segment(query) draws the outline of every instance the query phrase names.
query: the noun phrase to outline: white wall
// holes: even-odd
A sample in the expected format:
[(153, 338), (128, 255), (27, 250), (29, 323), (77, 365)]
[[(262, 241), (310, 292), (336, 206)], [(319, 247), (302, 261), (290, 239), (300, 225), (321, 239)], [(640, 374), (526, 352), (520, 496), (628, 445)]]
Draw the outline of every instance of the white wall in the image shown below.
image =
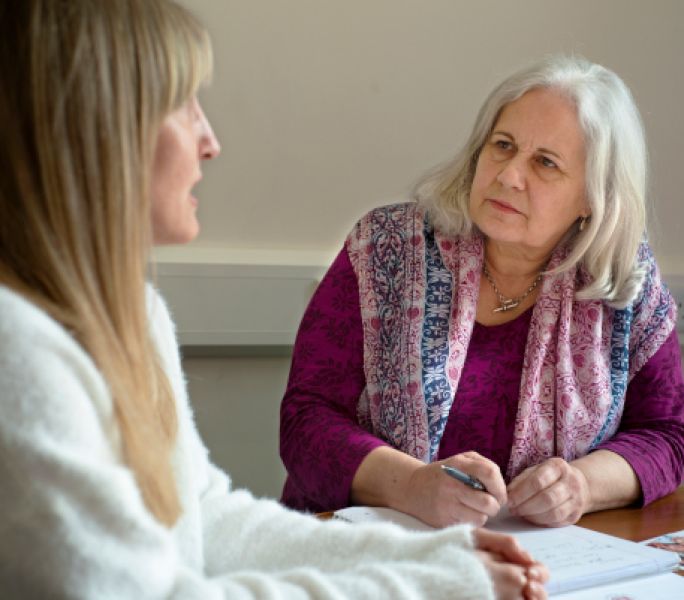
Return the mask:
[(200, 191), (203, 230), (197, 244), (244, 248), (334, 251), (355, 219), (368, 208), (401, 197), (427, 168), (450, 157), (463, 139), (484, 96), (496, 82), (522, 64), (549, 52), (576, 51), (617, 71), (632, 89), (644, 116), (652, 154), (653, 184), (652, 198), (659, 227), (654, 240), (664, 270), (683, 272), (684, 203), (680, 202), (683, 126), (681, 103), (684, 93), (684, 2), (677, 0), (348, 0), (184, 0), (211, 28), (217, 62), (214, 80), (202, 99), (223, 143), (223, 155), (209, 167)]
[[(201, 98), (224, 147), (221, 157), (205, 167), (205, 178), (198, 189), (203, 230), (197, 242), (179, 254), (192, 261), (193, 252), (214, 248), (228, 260), (273, 264), (287, 251), (292, 263), (327, 264), (352, 224), (368, 208), (405, 197), (413, 182), (429, 167), (450, 157), (465, 137), (481, 101), (495, 83), (518, 66), (549, 52), (576, 51), (619, 72), (633, 91), (645, 120), (652, 160), (652, 241), (664, 272), (684, 277), (684, 204), (681, 193), (684, 129), (681, 107), (684, 96), (684, 3), (679, 0), (320, 0), (184, 0), (211, 28), (216, 58), (215, 80)], [(200, 427), (218, 463), (233, 473), (236, 482), (264, 494), (277, 495), (283, 478), (277, 455), (277, 413), (288, 367), (287, 358), (223, 358), (185, 360)], [(161, 251), (160, 258), (179, 257), (178, 250)]]

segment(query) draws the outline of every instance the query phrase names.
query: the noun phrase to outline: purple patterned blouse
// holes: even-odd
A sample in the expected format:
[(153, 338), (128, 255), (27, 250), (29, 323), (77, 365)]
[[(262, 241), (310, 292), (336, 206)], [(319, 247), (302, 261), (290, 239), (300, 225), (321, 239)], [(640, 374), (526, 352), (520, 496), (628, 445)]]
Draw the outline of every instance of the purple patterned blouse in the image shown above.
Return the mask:
[[(292, 508), (315, 511), (332, 510), (348, 505), (352, 480), (361, 462), (371, 450), (387, 443), (360, 427), (356, 417), (357, 402), (365, 384), (363, 361), (363, 337), (357, 280), (347, 253), (343, 248), (318, 288), (305, 313), (296, 339), (288, 385), (281, 407), (280, 452), (288, 474), (281, 501)], [(440, 459), (465, 451), (474, 450), (496, 462), (505, 474), (511, 450), (526, 339), (532, 313), (530, 308), (514, 320), (495, 326), (475, 325), (463, 371), (439, 450)], [(642, 491), (641, 504), (646, 504), (672, 491), (681, 483), (684, 470), (684, 381), (677, 333), (673, 333), (629, 384), (623, 416), (617, 433), (598, 447), (616, 452), (629, 462), (640, 480)]]

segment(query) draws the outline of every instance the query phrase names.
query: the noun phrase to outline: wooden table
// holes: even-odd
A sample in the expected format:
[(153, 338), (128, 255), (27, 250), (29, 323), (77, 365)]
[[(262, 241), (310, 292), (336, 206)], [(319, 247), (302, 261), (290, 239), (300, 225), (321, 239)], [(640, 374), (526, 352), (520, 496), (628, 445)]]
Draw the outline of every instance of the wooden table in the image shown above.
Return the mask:
[(627, 508), (607, 510), (589, 514), (580, 519), (577, 525), (634, 541), (640, 541), (668, 533), (677, 531), (684, 530), (684, 486), (680, 486), (674, 493), (657, 501), (642, 509), (634, 508)]

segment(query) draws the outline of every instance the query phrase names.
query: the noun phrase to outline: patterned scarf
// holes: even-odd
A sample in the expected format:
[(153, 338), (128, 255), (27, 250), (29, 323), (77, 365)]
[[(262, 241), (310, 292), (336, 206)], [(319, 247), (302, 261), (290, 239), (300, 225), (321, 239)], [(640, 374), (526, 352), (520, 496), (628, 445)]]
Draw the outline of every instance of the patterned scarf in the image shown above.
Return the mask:
[[(412, 202), (374, 209), (357, 224), (346, 243), (358, 279), (363, 327), (366, 387), (359, 400), (358, 413), (361, 425), (397, 448), (428, 463), (436, 457), (462, 371), (474, 325), (484, 253), (483, 238), (478, 234), (457, 238), (445, 237), (427, 225), (424, 211)], [(675, 326), (676, 308), (668, 289), (663, 285), (650, 249), (644, 242), (639, 251), (639, 260), (647, 269), (639, 297), (626, 309), (614, 309), (599, 301), (576, 301), (575, 292), (588, 278), (578, 267), (543, 279), (531, 319), (525, 351), (513, 445), (506, 476), (510, 478), (554, 455), (569, 461), (582, 456), (615, 433), (621, 418), (628, 383), (663, 343)], [(554, 251), (547, 268), (553, 269), (567, 254), (567, 248)]]

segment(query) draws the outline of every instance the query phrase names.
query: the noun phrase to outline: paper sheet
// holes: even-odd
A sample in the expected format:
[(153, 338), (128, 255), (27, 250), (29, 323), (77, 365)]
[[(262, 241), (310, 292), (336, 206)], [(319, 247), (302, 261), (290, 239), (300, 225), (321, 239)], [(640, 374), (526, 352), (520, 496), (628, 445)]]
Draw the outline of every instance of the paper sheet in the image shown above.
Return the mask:
[[(537, 527), (521, 519), (509, 516), (506, 510), (486, 525), (488, 529), (515, 535), (521, 543), (538, 561), (542, 562), (549, 568), (551, 576), (546, 588), (550, 595), (608, 583), (671, 571), (678, 563), (678, 555), (576, 526), (557, 528)], [(389, 521), (414, 530), (429, 530), (434, 529), (413, 517), (388, 508), (356, 506), (336, 511), (336, 517), (353, 522)]]

